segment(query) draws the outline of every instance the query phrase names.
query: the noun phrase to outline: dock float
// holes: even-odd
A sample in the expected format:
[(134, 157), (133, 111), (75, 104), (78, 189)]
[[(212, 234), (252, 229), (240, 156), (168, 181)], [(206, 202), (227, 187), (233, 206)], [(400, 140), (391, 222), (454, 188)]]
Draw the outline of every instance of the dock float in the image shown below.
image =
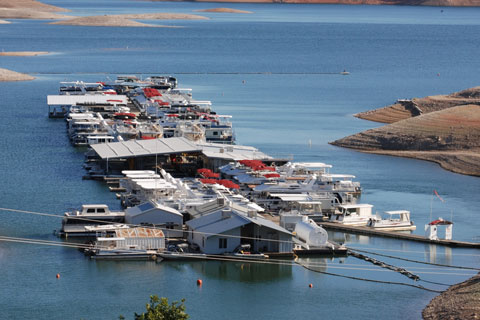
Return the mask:
[(445, 240), (441, 239), (437, 240), (432, 240), (426, 237), (420, 235), (412, 234), (407, 234), (398, 232), (377, 230), (372, 228), (360, 226), (354, 226), (344, 225), (339, 223), (327, 222), (319, 222), (318, 224), (327, 230), (339, 231), (349, 233), (361, 234), (363, 235), (385, 237), (403, 240), (407, 240), (427, 243), (446, 246), (452, 247), (467, 248), (473, 248), (480, 249), (480, 243), (460, 241), (454, 240)]

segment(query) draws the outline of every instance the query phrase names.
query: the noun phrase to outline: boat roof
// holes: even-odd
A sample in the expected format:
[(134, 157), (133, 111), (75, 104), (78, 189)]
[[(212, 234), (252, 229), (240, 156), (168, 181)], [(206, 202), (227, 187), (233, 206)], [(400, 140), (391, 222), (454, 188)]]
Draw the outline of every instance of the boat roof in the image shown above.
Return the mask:
[(283, 201), (291, 201), (289, 202), (296, 201), (307, 201), (312, 199), (306, 194), (298, 194), (278, 193), (273, 193), (269, 195), (272, 197), (276, 197), (279, 198)]
[(339, 207), (347, 209), (360, 208), (372, 208), (373, 206), (374, 205), (366, 204), (347, 204), (345, 205), (340, 205)]
[(331, 168), (334, 166), (320, 162), (295, 162), (291, 164), (297, 167), (314, 168)]
[(390, 215), (399, 214), (410, 214), (410, 211), (404, 210), (395, 210), (391, 211), (385, 211), (385, 213)]
[(90, 104), (105, 104), (109, 103), (114, 104), (127, 104), (128, 100), (126, 95), (114, 95), (92, 94), (87, 94), (83, 95), (47, 95), (47, 105), (67, 105)]
[(322, 177), (329, 178), (344, 178), (344, 179), (348, 178), (352, 179), (356, 177), (355, 176), (350, 174), (322, 174)]

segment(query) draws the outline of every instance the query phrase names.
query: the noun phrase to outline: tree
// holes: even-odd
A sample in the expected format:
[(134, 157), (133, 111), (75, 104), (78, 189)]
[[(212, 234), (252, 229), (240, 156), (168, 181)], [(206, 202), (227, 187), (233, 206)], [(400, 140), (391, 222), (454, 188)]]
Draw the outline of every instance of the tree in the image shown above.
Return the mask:
[(176, 301), (169, 306), (168, 299), (164, 297), (160, 298), (156, 295), (152, 295), (150, 298), (150, 303), (146, 303), (146, 312), (139, 314), (135, 313), (135, 320), (186, 320), (190, 317), (185, 311), (185, 304), (184, 306), (185, 299), (182, 299), (180, 302)]

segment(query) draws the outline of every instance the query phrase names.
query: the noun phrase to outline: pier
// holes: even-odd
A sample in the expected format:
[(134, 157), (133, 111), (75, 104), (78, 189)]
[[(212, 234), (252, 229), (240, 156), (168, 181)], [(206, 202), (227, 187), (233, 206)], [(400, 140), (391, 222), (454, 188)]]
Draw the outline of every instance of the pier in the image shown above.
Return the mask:
[(322, 227), (327, 230), (338, 231), (358, 234), (370, 236), (375, 236), (384, 237), (402, 240), (407, 240), (427, 243), (446, 246), (452, 247), (465, 248), (473, 248), (480, 249), (480, 243), (467, 242), (463, 241), (451, 240), (432, 240), (426, 237), (419, 235), (413, 234), (409, 234), (392, 231), (387, 231), (379, 230), (367, 227), (359, 226), (353, 226), (345, 225), (337, 223), (329, 222), (318, 222)]

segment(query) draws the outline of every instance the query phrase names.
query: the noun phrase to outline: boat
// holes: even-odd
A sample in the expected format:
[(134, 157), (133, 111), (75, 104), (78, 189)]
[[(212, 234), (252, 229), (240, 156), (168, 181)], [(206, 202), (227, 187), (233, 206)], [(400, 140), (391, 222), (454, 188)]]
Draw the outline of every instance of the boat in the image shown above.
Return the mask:
[[(252, 253), (250, 244), (241, 244), (231, 253), (224, 253), (224, 257), (228, 259), (239, 260), (264, 260), (269, 258), (269, 256), (259, 252), (253, 252)], [(219, 256), (214, 256), (217, 257)]]
[(171, 245), (168, 246), (168, 251), (163, 251), (156, 254), (164, 260), (176, 260), (174, 261), (181, 260), (202, 260), (207, 258), (206, 254), (196, 252), (188, 252), (188, 244), (182, 243), (183, 244)]
[(383, 219), (378, 215), (368, 221), (367, 226), (373, 228), (380, 230), (389, 231), (406, 231), (415, 230), (416, 228), (415, 224), (410, 219), (410, 212), (406, 210), (398, 210), (394, 211), (386, 211), (385, 213), (389, 218)]
[(111, 211), (107, 205), (103, 204), (84, 204), (80, 210), (73, 210), (69, 212), (65, 212), (62, 223), (62, 227), (59, 233), (60, 236), (86, 236), (91, 235), (94, 231), (86, 229), (87, 226), (95, 226), (118, 223), (123, 223), (125, 218), (125, 212), (121, 211)]
[(366, 226), (370, 219), (375, 217), (372, 213), (373, 206), (369, 204), (349, 204), (345, 205), (339, 205), (335, 211), (330, 217), (330, 222), (340, 223), (345, 225), (356, 226)]
[(104, 236), (98, 236), (92, 247), (84, 250), (85, 255), (94, 259), (123, 260), (154, 260), (158, 259), (158, 254), (164, 250), (165, 246), (165, 238), (163, 232), (159, 229), (155, 229), (139, 227), (130, 228), (116, 229), (112, 235)]

